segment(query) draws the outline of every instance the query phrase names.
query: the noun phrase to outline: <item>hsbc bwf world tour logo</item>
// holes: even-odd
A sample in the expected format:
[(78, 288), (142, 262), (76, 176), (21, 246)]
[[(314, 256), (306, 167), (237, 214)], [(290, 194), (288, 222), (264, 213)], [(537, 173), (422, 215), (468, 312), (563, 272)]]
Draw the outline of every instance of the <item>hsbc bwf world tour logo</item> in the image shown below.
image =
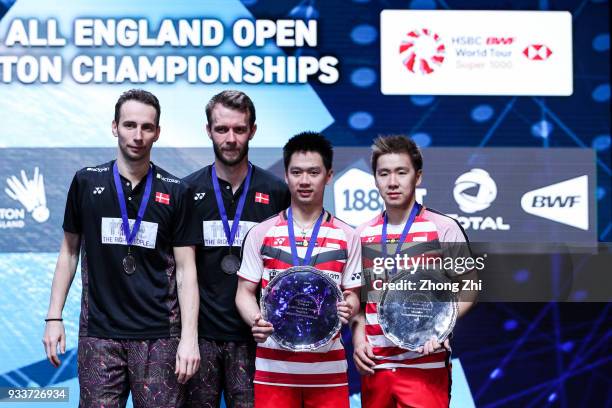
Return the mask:
[(410, 31), (401, 42), (399, 49), (403, 64), (411, 73), (424, 75), (428, 75), (434, 72), (437, 68), (441, 66), (445, 59), (446, 49), (439, 35), (426, 28), (424, 28)]

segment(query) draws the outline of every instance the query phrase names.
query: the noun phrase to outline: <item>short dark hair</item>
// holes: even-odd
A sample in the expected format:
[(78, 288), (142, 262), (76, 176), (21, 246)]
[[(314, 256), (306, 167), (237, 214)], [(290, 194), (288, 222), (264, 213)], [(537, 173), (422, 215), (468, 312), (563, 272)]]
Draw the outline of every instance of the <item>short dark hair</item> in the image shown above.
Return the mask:
[(297, 152), (315, 152), (321, 155), (325, 167), (328, 172), (332, 168), (333, 156), (333, 148), (330, 141), (321, 134), (316, 132), (306, 131), (298, 134), (289, 139), (283, 148), (283, 155), (285, 172), (287, 172), (292, 155)]
[(154, 107), (156, 111), (156, 117), (155, 121), (156, 126), (160, 126), (159, 125), (161, 110), (159, 101), (157, 97), (151, 93), (147, 91), (140, 89), (131, 89), (121, 94), (121, 95), (117, 101), (115, 107), (115, 112), (114, 117), (115, 123), (119, 124), (120, 116), (120, 112), (122, 105), (126, 102), (130, 100), (134, 100)]
[(254, 126), (256, 119), (256, 113), (254, 105), (251, 99), (243, 92), (235, 90), (226, 90), (213, 96), (207, 104), (205, 110), (208, 124), (212, 124), (212, 111), (217, 104), (220, 104), (225, 107), (230, 109), (237, 110), (243, 113), (248, 113), (250, 127)]
[(403, 135), (389, 135), (387, 136), (380, 136), (375, 139), (372, 146), (371, 165), (373, 173), (376, 174), (378, 160), (381, 155), (395, 153), (399, 154), (404, 153), (408, 154), (416, 171), (422, 170), (423, 162), (421, 151), (413, 140)]

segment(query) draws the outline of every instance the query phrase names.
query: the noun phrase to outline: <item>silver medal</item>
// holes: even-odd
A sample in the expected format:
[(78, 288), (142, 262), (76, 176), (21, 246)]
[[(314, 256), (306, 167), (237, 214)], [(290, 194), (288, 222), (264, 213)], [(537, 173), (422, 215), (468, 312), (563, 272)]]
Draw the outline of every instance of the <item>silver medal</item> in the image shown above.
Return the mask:
[(127, 254), (123, 259), (123, 264), (124, 272), (129, 275), (131, 275), (135, 272), (136, 268), (136, 262), (134, 256), (131, 254)]
[(224, 273), (229, 274), (236, 274), (240, 268), (241, 262), (237, 255), (230, 254), (226, 254), (222, 259), (221, 264), (221, 268)]

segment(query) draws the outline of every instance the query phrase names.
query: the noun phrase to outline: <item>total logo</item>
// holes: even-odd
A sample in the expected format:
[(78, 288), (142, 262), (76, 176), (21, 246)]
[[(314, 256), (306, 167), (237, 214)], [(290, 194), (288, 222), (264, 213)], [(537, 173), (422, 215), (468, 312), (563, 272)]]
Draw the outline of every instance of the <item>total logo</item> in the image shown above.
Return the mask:
[(20, 179), (15, 174), (7, 178), (5, 192), (9, 198), (20, 203), (23, 208), (0, 208), (0, 229), (25, 228), (26, 212), (38, 223), (44, 223), (49, 219), (50, 213), (47, 204), (44, 182), (44, 178), (38, 167), (35, 167), (32, 179), (29, 179), (24, 169), (20, 171)]
[[(461, 175), (456, 179), (453, 194), (454, 198), (463, 213), (471, 214), (485, 210), (493, 203), (497, 196), (497, 186), (495, 182), (488, 172), (479, 168), (475, 168)], [(465, 230), (510, 230), (510, 225), (504, 223), (503, 217), (499, 216), (466, 216), (455, 214), (448, 214), (459, 222)]]
[(583, 175), (525, 193), (521, 199), (521, 206), (525, 212), (540, 217), (587, 231), (589, 229), (588, 192), (588, 175)]
[(423, 29), (410, 31), (401, 42), (399, 48), (399, 52), (402, 58), (402, 62), (409, 72), (416, 74), (428, 75), (434, 72), (444, 62), (446, 51), (445, 46), (438, 34), (434, 33), (428, 29), (424, 28)]

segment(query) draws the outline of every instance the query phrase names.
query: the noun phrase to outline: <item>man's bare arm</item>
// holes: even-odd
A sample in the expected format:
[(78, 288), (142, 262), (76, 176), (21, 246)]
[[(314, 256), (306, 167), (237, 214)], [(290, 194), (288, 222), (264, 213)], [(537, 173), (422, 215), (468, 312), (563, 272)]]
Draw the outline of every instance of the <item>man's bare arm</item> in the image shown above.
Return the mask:
[[(69, 290), (75, 275), (78, 263), (81, 235), (68, 232), (64, 232), (64, 236), (62, 241), (53, 279), (51, 290), (50, 301), (47, 315), (47, 319), (62, 319), (62, 313)], [(66, 343), (66, 337), (63, 321), (47, 321), (43, 338), (43, 342), (48, 360), (57, 368), (61, 363), (58, 354), (58, 346), (61, 353), (65, 353)]]
[(351, 321), (352, 336), (354, 349), (353, 359), (355, 363), (356, 367), (360, 374), (365, 375), (374, 374), (375, 358), (372, 350), (372, 346), (367, 342), (365, 331), (365, 325), (366, 325), (364, 312), (360, 311)]
[(272, 324), (263, 319), (261, 313), (256, 297), (258, 286), (256, 283), (240, 278), (238, 284), (238, 288), (236, 294), (236, 306), (242, 318), (251, 328), (253, 336), (256, 342), (263, 343), (274, 331)]
[(199, 370), (200, 358), (198, 342), (198, 332), (199, 292), (197, 278), (197, 272), (195, 262), (195, 246), (186, 246), (184, 247), (174, 247), (174, 255), (176, 263), (177, 288), (181, 317), (181, 337), (177, 352), (175, 374), (177, 375), (179, 383), (185, 383)]

